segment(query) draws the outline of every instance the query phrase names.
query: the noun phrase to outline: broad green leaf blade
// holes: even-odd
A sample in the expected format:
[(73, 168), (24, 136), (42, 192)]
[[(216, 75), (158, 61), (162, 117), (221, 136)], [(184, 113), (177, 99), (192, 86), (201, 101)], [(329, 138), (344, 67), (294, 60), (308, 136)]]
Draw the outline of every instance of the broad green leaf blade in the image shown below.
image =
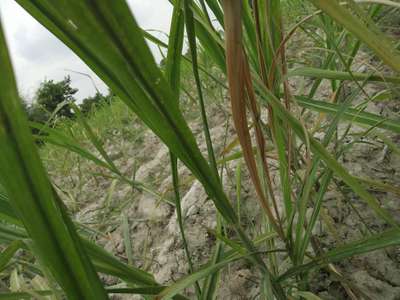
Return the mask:
[(0, 81), (0, 142), (1, 146), (0, 151), (0, 179), (7, 193), (11, 199), (11, 204), (20, 217), (37, 250), (36, 254), (51, 272), (70, 299), (104, 299), (108, 298), (98, 277), (80, 242), (75, 230), (68, 225), (69, 220), (62, 207), (58, 205), (51, 186), (34, 144), (17, 92), (14, 77), (2, 29), (0, 25), (0, 63), (3, 72)]

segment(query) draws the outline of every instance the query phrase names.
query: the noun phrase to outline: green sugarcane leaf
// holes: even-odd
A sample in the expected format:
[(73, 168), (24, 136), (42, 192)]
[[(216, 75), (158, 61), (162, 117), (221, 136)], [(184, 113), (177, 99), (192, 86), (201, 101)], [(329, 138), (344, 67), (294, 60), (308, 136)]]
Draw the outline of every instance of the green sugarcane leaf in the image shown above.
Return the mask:
[(0, 272), (4, 270), (4, 269), (11, 260), (17, 251), (24, 246), (23, 242), (20, 240), (16, 240), (12, 242), (1, 252), (0, 257)]
[(322, 256), (314, 259), (310, 262), (300, 266), (291, 268), (276, 280), (281, 281), (287, 279), (291, 277), (309, 270), (316, 267), (321, 267), (333, 262), (342, 261), (347, 258), (357, 255), (373, 251), (387, 247), (392, 246), (396, 246), (400, 244), (400, 232), (396, 229), (392, 229), (381, 233), (377, 234), (348, 244), (329, 251)]
[(100, 281), (78, 238), (74, 228), (68, 225), (69, 218), (55, 200), (53, 191), (37, 152), (20, 102), (3, 32), (0, 25), (0, 62), (3, 72), (0, 82), (0, 142), (0, 176), (2, 184), (12, 201), (10, 202), (17, 213), (34, 243), (37, 253), (35, 253), (51, 272), (70, 299), (104, 299), (108, 298)]
[(400, 84), (400, 77), (390, 76), (375, 74), (370, 74), (354, 72), (351, 73), (347, 72), (325, 69), (321, 69), (308, 67), (303, 67), (301, 68), (297, 68), (289, 71), (287, 77), (301, 76), (322, 79), (343, 80), (347, 80), (351, 81), (355, 80), (359, 81), (376, 82), (384, 82), (389, 83)]
[[(371, 127), (371, 126), (389, 130), (396, 133), (400, 133), (400, 122), (391, 119), (385, 118), (379, 115), (367, 112), (362, 111), (352, 108), (347, 108), (345, 112), (340, 117), (344, 119)], [(296, 102), (301, 106), (305, 108), (319, 112), (335, 115), (341, 107), (338, 104), (330, 103), (318, 100), (314, 100), (303, 96), (296, 96)]]

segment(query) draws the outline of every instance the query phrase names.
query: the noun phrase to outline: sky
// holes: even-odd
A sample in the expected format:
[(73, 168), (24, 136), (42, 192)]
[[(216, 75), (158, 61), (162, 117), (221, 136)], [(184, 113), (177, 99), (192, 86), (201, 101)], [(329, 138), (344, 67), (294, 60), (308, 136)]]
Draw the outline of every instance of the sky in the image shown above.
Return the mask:
[[(33, 100), (35, 91), (43, 80), (61, 80), (66, 76), (70, 74), (72, 86), (80, 90), (75, 97), (79, 100), (95, 94), (96, 90), (91, 81), (88, 77), (74, 73), (73, 71), (89, 74), (93, 79), (97, 88), (103, 93), (107, 93), (107, 87), (74, 53), (65, 46), (53, 35), (27, 13), (13, 0), (0, 0), (0, 11), (1, 21), (6, 34), (7, 41), (16, 75), (19, 92), (29, 103)], [(129, 5), (137, 21), (143, 29), (161, 31), (168, 34), (170, 20), (172, 12), (172, 7), (168, 0), (128, 0)], [(161, 58), (157, 47), (151, 46), (152, 50), (157, 60)], [(159, 38), (165, 37), (163, 33), (152, 32)]]

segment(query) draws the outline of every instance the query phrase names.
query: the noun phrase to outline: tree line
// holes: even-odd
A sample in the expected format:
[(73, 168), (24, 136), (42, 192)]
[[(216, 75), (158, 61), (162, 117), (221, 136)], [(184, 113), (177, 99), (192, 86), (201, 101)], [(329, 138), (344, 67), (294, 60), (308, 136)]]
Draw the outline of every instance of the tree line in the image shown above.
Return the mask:
[[(44, 80), (36, 91), (34, 97), (33, 102), (29, 103), (23, 100), (24, 106), (29, 120), (38, 123), (44, 124), (51, 118), (64, 118), (73, 119), (75, 116), (69, 104), (78, 102), (74, 95), (78, 92), (78, 89), (71, 86), (71, 81), (70, 76), (66, 76), (63, 80), (59, 81), (49, 80)], [(113, 97), (111, 90), (107, 95), (104, 95), (97, 90), (96, 95), (84, 98), (78, 106), (83, 114), (87, 115), (94, 110), (106, 104), (110, 104)]]

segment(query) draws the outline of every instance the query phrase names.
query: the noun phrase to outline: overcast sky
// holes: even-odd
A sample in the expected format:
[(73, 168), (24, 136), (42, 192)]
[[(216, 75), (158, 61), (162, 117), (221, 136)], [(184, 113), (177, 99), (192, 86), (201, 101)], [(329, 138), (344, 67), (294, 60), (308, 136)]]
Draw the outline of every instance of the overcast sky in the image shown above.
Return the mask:
[[(78, 88), (79, 92), (76, 95), (78, 99), (95, 94), (95, 89), (90, 81), (87, 77), (67, 71), (72, 70), (90, 74), (93, 78), (97, 86), (102, 92), (106, 92), (106, 87), (77, 56), (28, 14), (17, 4), (12, 0), (0, 0), (0, 13), (8, 44), (11, 53), (13, 64), (16, 74), (18, 86), (21, 95), (30, 100), (31, 100), (39, 84), (45, 79), (61, 80), (67, 75), (71, 75), (72, 86)], [(168, 0), (127, 0), (134, 15), (142, 28), (158, 30), (168, 33), (172, 7)], [(160, 56), (156, 47), (151, 47), (158, 61)], [(155, 33), (158, 37), (162, 38), (162, 34)]]

